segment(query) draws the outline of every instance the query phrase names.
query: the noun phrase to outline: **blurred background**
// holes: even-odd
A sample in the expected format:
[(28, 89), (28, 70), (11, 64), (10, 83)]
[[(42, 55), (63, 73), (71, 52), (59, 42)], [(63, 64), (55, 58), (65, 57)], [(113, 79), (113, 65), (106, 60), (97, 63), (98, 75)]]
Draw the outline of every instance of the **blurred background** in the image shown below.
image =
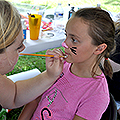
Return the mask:
[[(77, 6), (82, 5), (86, 6), (84, 5), (89, 6), (87, 5), (92, 6), (96, 6), (97, 4), (101, 4), (101, 8), (105, 9), (112, 12), (118, 12), (116, 13), (120, 12), (120, 1), (118, 0), (100, 0), (98, 3), (98, 0), (47, 0), (41, 1), (43, 0), (39, 1), (41, 0), (17, 0), (18, 3), (24, 3), (38, 5), (45, 5), (49, 7), (47, 8), (52, 8), (57, 6), (59, 4), (57, 3), (62, 3), (62, 6), (65, 7), (69, 4), (72, 6)], [(16, 0), (7, 0), (11, 2), (16, 2)]]

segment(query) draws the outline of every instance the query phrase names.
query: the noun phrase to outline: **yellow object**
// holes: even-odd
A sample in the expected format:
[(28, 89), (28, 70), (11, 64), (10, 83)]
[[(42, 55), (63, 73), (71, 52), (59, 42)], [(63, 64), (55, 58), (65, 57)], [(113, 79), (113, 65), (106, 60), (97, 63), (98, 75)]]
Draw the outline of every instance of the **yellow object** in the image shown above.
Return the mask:
[(37, 14), (31, 14), (27, 16), (29, 17), (29, 22), (30, 34), (30, 39), (33, 40), (38, 40), (39, 36), (40, 27), (41, 23), (42, 16)]
[[(54, 57), (54, 55), (50, 55), (42, 54), (35, 54), (23, 53), (19, 53), (19, 55), (26, 55), (33, 56), (37, 56), (50, 57)], [(68, 56), (58, 56), (61, 57), (66, 58)]]

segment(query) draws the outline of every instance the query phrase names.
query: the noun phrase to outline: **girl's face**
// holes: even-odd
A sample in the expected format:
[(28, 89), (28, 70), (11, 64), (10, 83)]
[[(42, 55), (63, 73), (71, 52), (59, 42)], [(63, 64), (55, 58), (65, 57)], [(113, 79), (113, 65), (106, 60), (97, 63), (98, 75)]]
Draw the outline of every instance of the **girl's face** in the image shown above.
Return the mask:
[(83, 20), (81, 18), (76, 17), (72, 18), (71, 18), (68, 22), (66, 26), (66, 40), (64, 41), (67, 46), (66, 48), (65, 46), (65, 54), (69, 56), (66, 59), (67, 62), (74, 63), (79, 63), (87, 61), (93, 57), (94, 56), (94, 51), (96, 50), (97, 46), (93, 45), (92, 42), (92, 38), (89, 36), (88, 31), (89, 25), (85, 24)]
[(0, 74), (5, 74), (13, 70), (14, 67), (18, 60), (19, 54), (19, 52), (23, 51), (25, 48), (24, 44), (23, 43), (24, 39), (23, 38), (22, 29), (16, 38), (15, 42), (5, 49), (5, 52), (1, 53), (0, 56)]

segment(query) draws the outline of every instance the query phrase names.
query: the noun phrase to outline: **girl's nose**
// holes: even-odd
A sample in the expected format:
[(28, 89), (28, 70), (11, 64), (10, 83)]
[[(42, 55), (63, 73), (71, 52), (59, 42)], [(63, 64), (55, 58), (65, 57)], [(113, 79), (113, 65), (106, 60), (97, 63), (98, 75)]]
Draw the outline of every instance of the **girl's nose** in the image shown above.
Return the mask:
[(68, 47), (64, 41), (62, 44), (62, 45), (64, 48), (68, 48)]

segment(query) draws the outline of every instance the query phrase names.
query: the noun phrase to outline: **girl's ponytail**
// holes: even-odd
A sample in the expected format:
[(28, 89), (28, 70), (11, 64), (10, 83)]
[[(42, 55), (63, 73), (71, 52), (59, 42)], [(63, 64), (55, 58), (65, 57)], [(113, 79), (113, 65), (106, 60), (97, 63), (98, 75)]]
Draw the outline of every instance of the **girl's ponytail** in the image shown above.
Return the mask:
[(112, 67), (108, 58), (105, 58), (104, 63), (104, 73), (107, 77), (107, 75), (111, 78), (112, 78), (113, 72), (113, 71)]
[(113, 72), (113, 71), (112, 67), (108, 58), (109, 58), (109, 53), (107, 51), (105, 55), (104, 58), (105, 56), (104, 65), (104, 73), (105, 75), (110, 77), (111, 78), (112, 78)]

